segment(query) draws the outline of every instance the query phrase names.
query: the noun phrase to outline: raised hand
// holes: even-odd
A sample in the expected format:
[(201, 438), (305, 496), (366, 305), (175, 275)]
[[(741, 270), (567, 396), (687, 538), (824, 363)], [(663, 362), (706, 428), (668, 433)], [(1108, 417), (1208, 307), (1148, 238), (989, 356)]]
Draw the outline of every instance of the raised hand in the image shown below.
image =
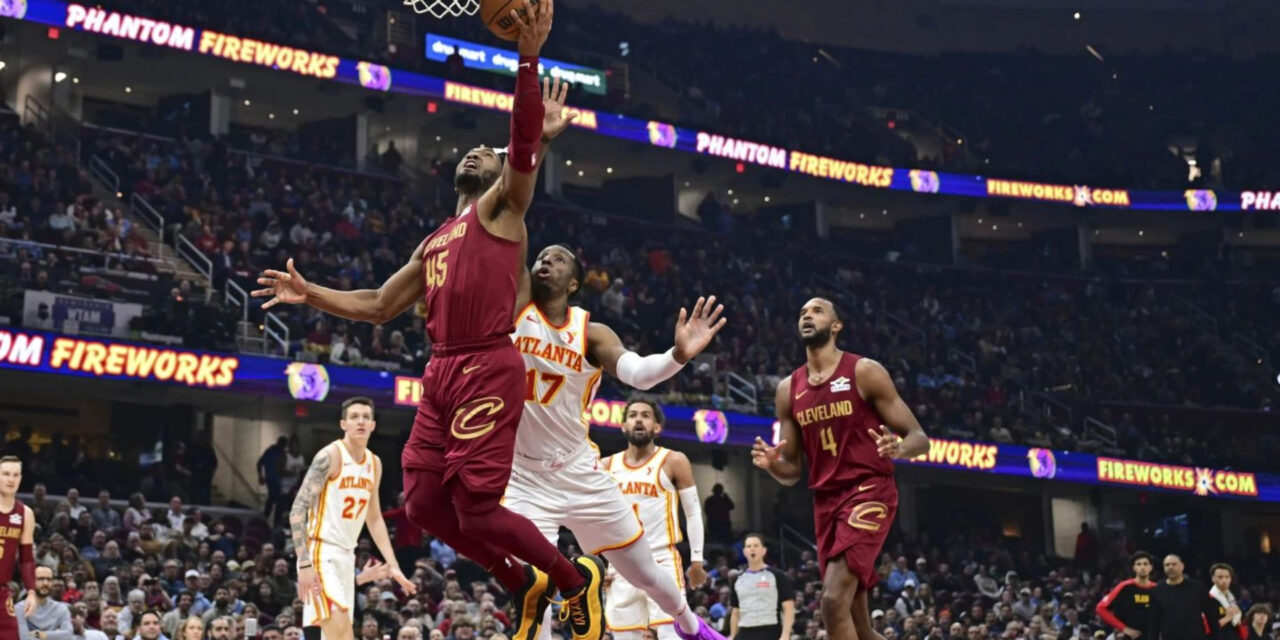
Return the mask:
[(390, 577), (399, 584), (402, 590), (409, 595), (414, 595), (417, 591), (417, 586), (405, 576), (401, 570), (397, 567), (390, 570)]
[(892, 458), (900, 458), (900, 446), (902, 441), (901, 437), (894, 433), (884, 425), (880, 425), (880, 432), (872, 429), (867, 429), (868, 433), (874, 440), (879, 454), (883, 457)]
[(753, 443), (752, 452), (752, 461), (755, 466), (765, 470), (769, 470), (773, 462), (777, 460), (780, 456), (780, 449), (786, 445), (786, 440), (780, 440), (776, 446), (770, 446), (758, 436)]
[(519, 33), (517, 41), (518, 53), (523, 56), (538, 56), (551, 31), (554, 14), (554, 0), (524, 0), (522, 10), (512, 10), (511, 14), (516, 23)]
[(542, 89), (544, 112), (543, 137), (548, 140), (554, 139), (564, 132), (572, 122), (576, 121), (579, 115), (576, 111), (566, 114), (564, 110), (565, 103), (570, 83), (559, 78), (542, 78)]
[(269, 309), (279, 303), (294, 304), (300, 304), (306, 301), (307, 282), (294, 266), (294, 262), (291, 257), (286, 264), (286, 272), (269, 269), (263, 271), (256, 283), (268, 288), (255, 290), (250, 294), (254, 297), (272, 297), (261, 306), (264, 310)]
[(724, 309), (723, 305), (716, 305), (716, 296), (708, 298), (699, 297), (690, 315), (685, 308), (681, 308), (675, 330), (674, 357), (678, 363), (684, 364), (702, 352), (725, 324), (727, 319), (719, 317)]

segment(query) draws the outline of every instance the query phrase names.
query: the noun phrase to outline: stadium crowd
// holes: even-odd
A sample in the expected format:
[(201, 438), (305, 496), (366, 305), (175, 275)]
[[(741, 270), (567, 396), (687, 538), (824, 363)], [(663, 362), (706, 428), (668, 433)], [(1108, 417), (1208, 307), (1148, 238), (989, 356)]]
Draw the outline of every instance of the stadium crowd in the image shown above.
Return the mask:
[[(82, 501), (73, 486), (64, 498), (52, 498), (39, 483), (27, 502), (37, 519), (36, 562), (53, 573), (45, 596), (66, 607), (73, 637), (101, 640), (92, 630), (102, 631), (108, 639), (180, 640), (298, 640), (302, 605), (296, 594), (294, 562), (285, 531), (254, 515), (204, 516), (207, 507), (188, 505), (175, 495), (163, 508), (135, 493), (122, 509), (104, 489), (95, 502)], [(1112, 585), (1128, 576), (1133, 543), (1120, 534), (1096, 538), (1086, 527), (1070, 560), (1047, 555), (1031, 540), (1000, 535), (998, 526), (973, 521), (953, 523), (908, 541), (895, 533), (877, 565), (880, 582), (868, 595), (875, 627), (887, 640), (1051, 640), (1121, 638), (1096, 615), (1095, 606)], [(366, 640), (395, 637), (399, 640), (505, 640), (512, 627), (505, 595), (482, 569), (411, 526), (399, 506), (387, 512), (398, 559), (420, 591), (408, 597), (379, 571), (367, 537), (357, 549), (357, 567), (363, 567), (353, 616), (357, 637)], [(812, 550), (772, 547), (766, 560), (789, 577), (796, 605), (793, 640), (826, 639), (819, 612), (821, 582)], [(741, 541), (708, 549), (709, 583), (691, 590), (690, 599), (698, 614), (727, 632), (732, 584), (744, 568)], [(1274, 555), (1231, 558), (1237, 570), (1231, 588), (1242, 611), (1266, 611), (1262, 640), (1277, 638), (1270, 612), (1280, 598)], [(1189, 576), (1204, 579), (1210, 562), (1223, 560), (1200, 551), (1183, 554)], [(570, 556), (579, 553), (571, 535), (562, 531), (561, 549)], [(248, 620), (257, 620), (258, 632), (245, 632)], [(565, 635), (557, 619), (553, 624), (556, 638)]]
[[(569, 205), (542, 204), (529, 219), (531, 246), (569, 242), (588, 266), (579, 303), (616, 329), (626, 343), (644, 351), (660, 351), (670, 342), (672, 312), (703, 294), (718, 294), (735, 314), (711, 360), (689, 368), (661, 389), (670, 402), (715, 403), (770, 412), (771, 388), (799, 361), (791, 311), (810, 295), (835, 293), (849, 317), (843, 344), (886, 361), (906, 396), (943, 436), (1100, 451), (1171, 462), (1210, 457), (1213, 464), (1245, 466), (1266, 463), (1266, 446), (1210, 445), (1216, 436), (1171, 417), (1137, 418), (1097, 406), (1107, 401), (1268, 410), (1277, 402), (1273, 386), (1242, 369), (1223, 339), (1239, 330), (1278, 350), (1280, 335), (1267, 336), (1280, 296), (1266, 269), (1229, 272), (1247, 278), (1230, 285), (1211, 260), (1185, 270), (1196, 278), (1176, 282), (1126, 278), (1124, 269), (1080, 276), (891, 263), (853, 257), (834, 242), (821, 243), (761, 215), (720, 233), (589, 214)], [(402, 181), (239, 153), (222, 141), (159, 138), (84, 127), (83, 147), (120, 174), (123, 191), (145, 197), (162, 215), (168, 232), (184, 236), (212, 262), (212, 292), (232, 278), (249, 290), (257, 273), (294, 257), (300, 272), (318, 283), (343, 289), (377, 287), (448, 212), (436, 199), (423, 198)], [(147, 246), (138, 222), (93, 197), (87, 176), (75, 167), (73, 155), (10, 120), (3, 130), (7, 206), (0, 214), (0, 237), (123, 252), (114, 269), (147, 272)], [(380, 327), (335, 320), (307, 307), (278, 308), (303, 358), (417, 373), (431, 353), (418, 309)], [(233, 349), (235, 313), (191, 283), (153, 272), (141, 328), (177, 332), (192, 345)], [(127, 295), (104, 274), (86, 274), (79, 255), (0, 240), (10, 317), (18, 317), (24, 288), (41, 288), (111, 297)], [(1036, 409), (1027, 399), (1043, 395), (1061, 402), (1085, 402), (1084, 415), (1103, 419), (1117, 431), (1116, 442), (1096, 442), (1073, 421)], [(737, 372), (757, 388), (754, 408), (726, 391), (718, 374)], [(1178, 299), (1215, 311), (1219, 332), (1206, 331)], [(1265, 430), (1257, 438), (1275, 445), (1277, 435)], [(451, 166), (437, 166), (446, 186)]]
[[(1278, 106), (1275, 96), (1253, 90), (1249, 79), (1273, 73), (1275, 61), (1265, 58), (1244, 61), (1196, 52), (1167, 51), (1150, 57), (1110, 51), (1104, 64), (1085, 56), (1052, 56), (1028, 50), (1010, 54), (956, 53), (928, 56), (868, 51), (784, 39), (773, 31), (674, 19), (650, 26), (596, 6), (558, 6), (564, 38), (551, 39), (545, 55), (586, 64), (602, 57), (628, 63), (663, 80), (679, 94), (681, 125), (710, 126), (719, 133), (874, 163), (973, 172), (1067, 184), (1182, 190), (1189, 187), (1270, 189), (1280, 184), (1274, 164), (1262, 160), (1275, 153), (1276, 123), (1264, 116)], [(154, 0), (113, 0), (107, 6), (286, 44), (294, 44), (503, 89), (502, 76), (464, 71), (451, 63), (426, 61), (420, 41), (389, 46), (365, 15), (353, 13), (341, 2), (161, 2)], [(938, 152), (922, 153), (871, 114), (870, 107), (906, 109), (949, 135)], [(650, 97), (614, 91), (609, 97), (575, 96), (576, 103), (650, 118), (655, 113)], [(443, 29), (435, 19), (422, 18), (419, 28), (492, 44), (494, 40), (477, 20), (452, 20)], [(1188, 163), (1172, 153), (1170, 139), (1199, 139), (1180, 153), (1197, 161), (1201, 176), (1191, 181)], [(708, 74), (704, 71), (733, 58), (747, 74)], [(619, 51), (621, 41), (629, 44), (625, 59)]]

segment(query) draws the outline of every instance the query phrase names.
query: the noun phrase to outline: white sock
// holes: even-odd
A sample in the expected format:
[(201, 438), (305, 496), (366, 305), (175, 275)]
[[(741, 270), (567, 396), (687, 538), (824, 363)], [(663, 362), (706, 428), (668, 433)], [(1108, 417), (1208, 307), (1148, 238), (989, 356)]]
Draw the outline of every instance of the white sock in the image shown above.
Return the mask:
[(685, 633), (695, 633), (699, 626), (699, 619), (688, 605), (681, 587), (677, 582), (673, 569), (660, 567), (655, 560), (651, 551), (643, 540), (623, 548), (603, 553), (615, 570), (630, 583), (644, 592), (666, 613), (674, 618), (676, 622)]

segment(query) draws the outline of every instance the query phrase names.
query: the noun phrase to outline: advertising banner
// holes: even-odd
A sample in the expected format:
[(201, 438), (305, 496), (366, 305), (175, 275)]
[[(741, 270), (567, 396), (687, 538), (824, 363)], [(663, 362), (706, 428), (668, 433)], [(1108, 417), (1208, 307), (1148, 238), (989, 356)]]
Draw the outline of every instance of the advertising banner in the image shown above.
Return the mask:
[(143, 308), (140, 304), (115, 302), (40, 291), (24, 291), (23, 320), (24, 326), (71, 333), (83, 333), (99, 335), (128, 336), (129, 325), (132, 320), (142, 315)]
[[(461, 59), (465, 67), (514, 77), (519, 59), (519, 52), (429, 33), (425, 37), (426, 58), (443, 63), (456, 53)], [(546, 58), (540, 58), (539, 75), (567, 81), (575, 87), (596, 95), (607, 95), (607, 74), (603, 71)]]
[[(569, 107), (580, 114), (574, 125), (611, 137), (869, 188), (981, 198), (1005, 198), (1098, 208), (1203, 212), (1280, 210), (1280, 191), (1220, 192), (1202, 189), (1175, 191), (1142, 191), (1123, 188), (1019, 181), (917, 169), (878, 166), (841, 158), (821, 156), (788, 146), (777, 146), (621, 115)], [(511, 111), (511, 94), (475, 87), (366, 61), (348, 59), (318, 51), (284, 45), (59, 0), (18, 0), (0, 3), (0, 16), (138, 42), (311, 77), (354, 84), (369, 90), (432, 98), (498, 111)], [(513, 61), (511, 51), (428, 33), (426, 57), (442, 61), (456, 50), (467, 66), (497, 73), (511, 73)], [(541, 72), (570, 80), (583, 89), (595, 93), (607, 92), (607, 75), (599, 70), (543, 59)], [(859, 149), (847, 149), (841, 155), (859, 156)]]

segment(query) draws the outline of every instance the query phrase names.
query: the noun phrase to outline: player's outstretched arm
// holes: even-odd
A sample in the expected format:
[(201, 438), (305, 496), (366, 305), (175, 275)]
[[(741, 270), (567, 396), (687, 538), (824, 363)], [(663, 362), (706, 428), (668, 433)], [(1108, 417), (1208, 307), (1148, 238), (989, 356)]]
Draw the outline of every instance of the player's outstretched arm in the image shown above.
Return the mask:
[(315, 457), (300, 484), (290, 511), (290, 533), (297, 562), (298, 580), (297, 585), (299, 598), (305, 601), (318, 589), (318, 584), (311, 551), (307, 537), (308, 515), (314, 508), (324, 486), (331, 478), (336, 476), (339, 468), (334, 459), (335, 452), (331, 446), (326, 446)]
[(880, 432), (871, 431), (881, 455), (889, 458), (911, 459), (927, 454), (930, 448), (929, 438), (908, 406), (898, 393), (888, 372), (880, 363), (864, 357), (857, 363), (855, 372), (858, 389), (866, 401), (872, 404), (886, 424), (882, 426)]
[(333, 315), (356, 321), (382, 324), (394, 318), (414, 304), (424, 291), (422, 262), (425, 251), (425, 242), (418, 246), (408, 262), (377, 289), (339, 291), (310, 283), (295, 269), (292, 258), (288, 261), (284, 272), (270, 269), (264, 271), (256, 282), (265, 287), (252, 292), (252, 297), (271, 297), (261, 306), (265, 311), (279, 303), (294, 304), (306, 304)]
[(705, 533), (702, 509), (690, 461), (684, 453), (673, 451), (666, 457), (662, 469), (672, 481), (677, 491), (686, 521), (686, 530), (690, 553), (690, 566), (687, 572), (690, 588), (700, 588), (706, 581), (708, 576), (705, 570), (703, 553), (705, 540)]
[(772, 447), (758, 436), (753, 444), (752, 455), (754, 465), (766, 470), (781, 484), (789, 486), (796, 484), (802, 476), (803, 468), (801, 461), (802, 453), (800, 445), (801, 432), (792, 414), (791, 378), (783, 378), (776, 389), (775, 398), (776, 416), (779, 423), (779, 442)]
[[(556, 84), (557, 92), (544, 80), (543, 91), (539, 92), (539, 53), (550, 32), (554, 14), (554, 0), (543, 0), (533, 7), (525, 0), (525, 15), (511, 12), (519, 30), (517, 45), (519, 54), (510, 130), (511, 135), (505, 164), (498, 182), (480, 198), (478, 206), (482, 221), (487, 224), (507, 212), (523, 218), (531, 202), (536, 185), (538, 163), (545, 152), (544, 146), (552, 137), (546, 127), (548, 117), (546, 99), (555, 104), (558, 92), (560, 106), (567, 91), (567, 85)], [(557, 108), (556, 118), (562, 112)]]
[[(372, 493), (366, 517), (366, 526), (375, 544), (389, 568), (389, 574), (407, 594), (412, 595), (416, 592), (416, 586), (403, 574), (396, 558), (385, 521), (383, 517), (380, 502), (379, 492), (375, 489)], [(382, 466), (378, 463), (375, 481), (375, 487), (379, 487), (382, 475)]]
[(728, 320), (720, 317), (724, 306), (715, 304), (716, 297), (698, 298), (691, 315), (685, 308), (681, 308), (676, 326), (674, 346), (666, 352), (643, 357), (625, 348), (616, 333), (606, 325), (592, 322), (588, 329), (588, 358), (621, 382), (641, 390), (647, 390), (676, 375), (686, 363), (703, 351)]

